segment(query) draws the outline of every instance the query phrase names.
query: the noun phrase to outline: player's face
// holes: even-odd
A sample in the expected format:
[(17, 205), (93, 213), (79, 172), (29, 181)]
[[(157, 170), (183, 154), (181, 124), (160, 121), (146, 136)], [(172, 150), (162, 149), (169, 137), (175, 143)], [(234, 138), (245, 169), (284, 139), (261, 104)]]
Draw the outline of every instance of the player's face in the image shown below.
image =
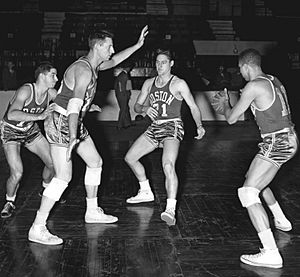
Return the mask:
[(159, 54), (156, 59), (156, 68), (158, 75), (163, 75), (161, 74), (167, 73), (171, 71), (171, 68), (173, 64), (173, 61), (170, 60), (169, 57), (163, 54)]
[(55, 68), (51, 68), (53, 69), (49, 69), (51, 70), (43, 75), (45, 75), (45, 80), (47, 84), (47, 87), (50, 88), (54, 88), (55, 85), (58, 80), (57, 75), (57, 70)]
[(113, 46), (113, 42), (111, 38), (106, 38), (106, 39), (98, 44), (99, 53), (102, 60), (109, 60), (113, 53), (114, 54), (115, 52)]

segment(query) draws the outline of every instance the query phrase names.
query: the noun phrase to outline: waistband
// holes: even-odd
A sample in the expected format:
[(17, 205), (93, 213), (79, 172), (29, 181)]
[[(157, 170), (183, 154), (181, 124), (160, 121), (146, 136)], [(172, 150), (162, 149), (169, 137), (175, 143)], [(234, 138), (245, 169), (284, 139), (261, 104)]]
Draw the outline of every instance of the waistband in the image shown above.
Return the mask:
[(274, 132), (262, 134), (261, 133), (261, 137), (264, 138), (264, 137), (278, 134), (283, 133), (295, 132), (294, 127), (287, 127), (285, 128), (284, 128), (280, 130)]
[(153, 123), (158, 124), (162, 124), (167, 122), (182, 121), (181, 118), (174, 118), (170, 119), (166, 119), (158, 120), (153, 121)]

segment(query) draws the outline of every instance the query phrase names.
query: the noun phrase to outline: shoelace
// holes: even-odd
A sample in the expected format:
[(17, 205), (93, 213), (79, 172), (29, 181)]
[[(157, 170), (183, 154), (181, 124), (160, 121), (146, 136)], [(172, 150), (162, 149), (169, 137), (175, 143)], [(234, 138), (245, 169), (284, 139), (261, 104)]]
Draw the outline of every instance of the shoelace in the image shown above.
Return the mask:
[(165, 212), (173, 216), (175, 216), (175, 211), (172, 209), (166, 209)]
[(96, 210), (100, 213), (104, 214), (104, 210), (100, 207), (96, 207), (98, 208)]
[(12, 207), (11, 208), (15, 209), (14, 203), (13, 205), (11, 202), (7, 202), (5, 205), (6, 208)]
[(258, 258), (262, 256), (265, 252), (265, 250), (264, 249), (260, 249), (260, 252), (256, 254), (247, 255), (253, 257), (254, 258)]
[(45, 226), (44, 226), (39, 230), (41, 231), (41, 235), (48, 240), (50, 240), (58, 237), (56, 236), (51, 234)]

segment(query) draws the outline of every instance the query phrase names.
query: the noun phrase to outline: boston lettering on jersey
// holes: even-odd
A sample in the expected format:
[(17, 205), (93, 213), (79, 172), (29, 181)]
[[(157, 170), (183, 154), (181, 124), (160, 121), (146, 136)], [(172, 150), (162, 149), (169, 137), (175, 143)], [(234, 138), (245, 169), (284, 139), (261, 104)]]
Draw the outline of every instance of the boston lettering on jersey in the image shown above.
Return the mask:
[(167, 105), (171, 105), (171, 104), (175, 97), (174, 96), (169, 94), (169, 92), (163, 91), (155, 91), (154, 93), (150, 94), (149, 99), (150, 97), (150, 103), (153, 104), (159, 101), (166, 103)]
[(45, 109), (46, 108), (40, 107), (37, 107), (33, 108), (29, 108), (31, 109), (27, 108), (23, 108), (22, 111), (27, 113), (36, 114), (42, 113)]

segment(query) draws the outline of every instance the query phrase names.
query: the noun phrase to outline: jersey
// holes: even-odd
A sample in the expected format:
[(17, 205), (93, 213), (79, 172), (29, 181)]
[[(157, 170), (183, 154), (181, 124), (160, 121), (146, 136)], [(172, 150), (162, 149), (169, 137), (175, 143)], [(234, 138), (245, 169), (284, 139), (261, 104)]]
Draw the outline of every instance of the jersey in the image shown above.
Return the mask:
[[(41, 103), (37, 103), (37, 100), (35, 88), (34, 84), (26, 83), (28, 84), (24, 84), (24, 86), (29, 86), (31, 90), (31, 94), (29, 99), (25, 101), (24, 107), (23, 107), (21, 111), (32, 114), (40, 114), (48, 107), (49, 103), (49, 96), (48, 91), (45, 97)], [(35, 122), (33, 121), (19, 121), (9, 120), (7, 114), (12, 102), (10, 102), (6, 111), (4, 115), (3, 120), (11, 126), (23, 131), (27, 131), (28, 130), (33, 126)], [(16, 96), (15, 94), (14, 99)]]
[(258, 109), (252, 102), (251, 109), (261, 133), (262, 134), (272, 133), (283, 129), (293, 127), (294, 125), (291, 118), (290, 108), (288, 103), (286, 91), (284, 87), (281, 83), (276, 77), (269, 75), (266, 77), (261, 76), (256, 79), (262, 79), (267, 80), (270, 84), (272, 88), (273, 98), (272, 102), (268, 108), (264, 110)]
[(179, 99), (174, 96), (170, 91), (170, 84), (174, 76), (172, 76), (168, 82), (162, 87), (157, 87), (155, 83), (157, 78), (158, 77), (154, 78), (154, 80), (150, 90), (149, 97), (151, 107), (155, 108), (158, 112), (158, 116), (157, 116), (156, 120), (161, 120), (170, 119), (181, 118), (181, 111), (182, 99)]
[[(74, 65), (78, 63), (83, 63), (87, 64), (92, 72), (92, 77), (90, 82), (85, 93), (84, 99), (83, 100), (83, 104), (78, 118), (82, 120), (86, 113), (89, 109), (95, 96), (97, 83), (97, 75), (96, 73), (89, 62), (86, 57), (81, 57), (71, 65), (70, 65), (69, 69), (72, 65)], [(63, 77), (60, 88), (59, 88), (57, 97), (55, 98), (54, 103), (62, 108), (63, 113), (67, 115), (67, 108), (69, 100), (74, 97), (74, 93), (73, 88), (70, 88), (67, 84), (65, 78), (66, 72), (69, 70), (67, 69)]]

